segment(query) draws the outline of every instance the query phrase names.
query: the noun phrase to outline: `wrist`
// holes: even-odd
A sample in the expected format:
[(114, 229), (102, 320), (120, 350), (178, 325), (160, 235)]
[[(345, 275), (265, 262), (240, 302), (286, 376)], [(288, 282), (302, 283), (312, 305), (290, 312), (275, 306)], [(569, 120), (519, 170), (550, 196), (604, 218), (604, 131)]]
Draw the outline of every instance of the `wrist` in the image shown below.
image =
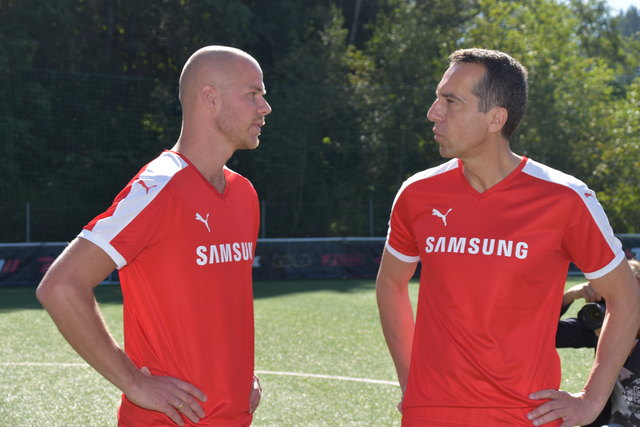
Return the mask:
[(607, 402), (610, 396), (610, 393), (597, 393), (586, 389), (581, 392), (577, 394), (585, 403), (589, 411), (594, 411), (592, 412), (599, 413), (603, 409)]

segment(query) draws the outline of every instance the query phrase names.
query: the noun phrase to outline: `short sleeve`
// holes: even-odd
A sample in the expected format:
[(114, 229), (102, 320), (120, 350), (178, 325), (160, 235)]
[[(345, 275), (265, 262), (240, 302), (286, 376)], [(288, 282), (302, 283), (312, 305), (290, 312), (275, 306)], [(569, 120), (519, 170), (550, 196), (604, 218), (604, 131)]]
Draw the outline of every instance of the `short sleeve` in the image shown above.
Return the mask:
[(407, 187), (403, 186), (396, 197), (393, 205), (390, 219), (386, 245), (386, 249), (394, 256), (402, 261), (409, 263), (414, 263), (419, 261), (419, 250), (416, 243), (412, 227), (412, 221), (407, 204)]
[(116, 264), (119, 269), (131, 262), (154, 238), (158, 239), (158, 231), (171, 215), (172, 202), (171, 191), (169, 184), (174, 177), (183, 170), (187, 165), (176, 153), (164, 152), (161, 156), (145, 166), (116, 197), (111, 205), (106, 211), (95, 218), (85, 226), (79, 236), (96, 244), (108, 254)]
[(625, 258), (621, 242), (615, 236), (603, 208), (597, 200), (594, 192), (585, 187), (579, 191), (573, 215), (563, 238), (563, 247), (568, 257), (583, 273), (587, 279), (597, 279), (612, 271)]

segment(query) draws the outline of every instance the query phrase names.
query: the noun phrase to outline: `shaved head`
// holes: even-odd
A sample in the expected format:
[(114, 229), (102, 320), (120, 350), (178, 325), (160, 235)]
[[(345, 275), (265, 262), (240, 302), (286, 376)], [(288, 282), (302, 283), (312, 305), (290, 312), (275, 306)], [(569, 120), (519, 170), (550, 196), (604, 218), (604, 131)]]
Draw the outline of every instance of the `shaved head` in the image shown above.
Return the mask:
[(197, 95), (200, 89), (205, 85), (210, 85), (219, 89), (224, 88), (236, 75), (239, 71), (239, 67), (248, 62), (260, 69), (258, 62), (250, 55), (243, 51), (235, 48), (223, 46), (214, 46), (204, 47), (195, 52), (186, 62), (181, 74), (179, 82), (179, 98), (183, 108), (187, 108), (191, 100), (197, 99)]
[(258, 146), (261, 129), (265, 122), (264, 117), (272, 111), (265, 98), (266, 92), (263, 80), (263, 73), (257, 61), (244, 51), (235, 48), (223, 46), (207, 46), (198, 50), (186, 61), (179, 80), (179, 97), (182, 108), (182, 127), (176, 150), (189, 150), (197, 146), (205, 147), (210, 146), (225, 147), (230, 154), (239, 149), (253, 149)]

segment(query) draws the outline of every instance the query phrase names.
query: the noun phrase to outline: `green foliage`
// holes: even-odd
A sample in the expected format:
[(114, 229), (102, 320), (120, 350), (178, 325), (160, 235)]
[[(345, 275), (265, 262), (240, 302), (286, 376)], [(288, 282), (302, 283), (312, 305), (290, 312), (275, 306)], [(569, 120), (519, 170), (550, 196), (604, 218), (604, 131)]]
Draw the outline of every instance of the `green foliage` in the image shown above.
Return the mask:
[(598, 144), (602, 156), (594, 167), (593, 176), (598, 185), (595, 187), (602, 189), (599, 195), (599, 199), (608, 209), (615, 228), (632, 233), (640, 233), (640, 194), (638, 190), (640, 181), (640, 115), (640, 76), (629, 87), (625, 98), (618, 100), (611, 105), (610, 109), (611, 113), (609, 125), (611, 132), (609, 139)]
[(579, 177), (597, 191), (616, 232), (639, 232), (638, 167), (640, 131), (638, 127), (638, 71), (640, 67), (640, 39), (637, 35), (637, 7), (613, 18), (602, 0), (533, 0), (510, 2), (501, 0), (425, 1), (375, 0), (352, 2), (319, 1), (197, 0), (130, 1), (120, 0), (62, 0), (46, 3), (35, 0), (0, 1), (0, 119), (4, 155), (0, 165), (0, 241), (24, 241), (25, 204), (32, 206), (32, 240), (70, 240), (82, 225), (105, 208), (136, 170), (164, 149), (172, 146), (180, 131), (180, 109), (177, 100), (177, 79), (185, 59), (199, 47), (210, 44), (231, 44), (252, 53), (262, 64), (272, 110), (258, 152), (238, 152), (228, 165), (253, 180), (263, 204), (263, 237), (385, 235), (390, 204), (401, 182), (411, 174), (442, 162), (425, 116), (450, 53), (458, 48), (475, 46), (505, 50), (528, 67), (530, 74), (530, 101), (527, 116), (511, 142), (516, 151)]
[(618, 27), (621, 34), (628, 37), (632, 37), (636, 39), (640, 39), (640, 8), (631, 5), (627, 11), (619, 16), (618, 23)]
[(445, 59), (452, 49), (452, 41), (459, 38), (473, 2), (466, 1), (454, 2), (441, 1), (411, 2), (390, 0), (372, 24), (373, 33), (362, 52), (350, 52), (350, 64), (352, 68), (351, 83), (360, 102), (363, 149), (367, 151), (369, 184), (367, 188), (375, 194), (392, 195), (409, 175), (434, 164), (440, 160), (435, 144), (429, 142), (431, 126), (426, 119), (426, 111), (433, 98), (440, 75), (447, 65)]

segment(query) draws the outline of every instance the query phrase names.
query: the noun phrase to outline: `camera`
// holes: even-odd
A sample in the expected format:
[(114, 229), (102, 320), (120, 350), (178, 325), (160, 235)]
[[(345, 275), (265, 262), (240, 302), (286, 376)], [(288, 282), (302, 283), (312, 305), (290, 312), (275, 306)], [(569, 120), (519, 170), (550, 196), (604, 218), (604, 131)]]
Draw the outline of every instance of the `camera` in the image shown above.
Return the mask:
[(603, 322), (605, 317), (606, 307), (604, 299), (599, 302), (585, 304), (578, 312), (578, 319), (581, 324), (586, 328), (591, 330), (595, 330), (602, 327)]

